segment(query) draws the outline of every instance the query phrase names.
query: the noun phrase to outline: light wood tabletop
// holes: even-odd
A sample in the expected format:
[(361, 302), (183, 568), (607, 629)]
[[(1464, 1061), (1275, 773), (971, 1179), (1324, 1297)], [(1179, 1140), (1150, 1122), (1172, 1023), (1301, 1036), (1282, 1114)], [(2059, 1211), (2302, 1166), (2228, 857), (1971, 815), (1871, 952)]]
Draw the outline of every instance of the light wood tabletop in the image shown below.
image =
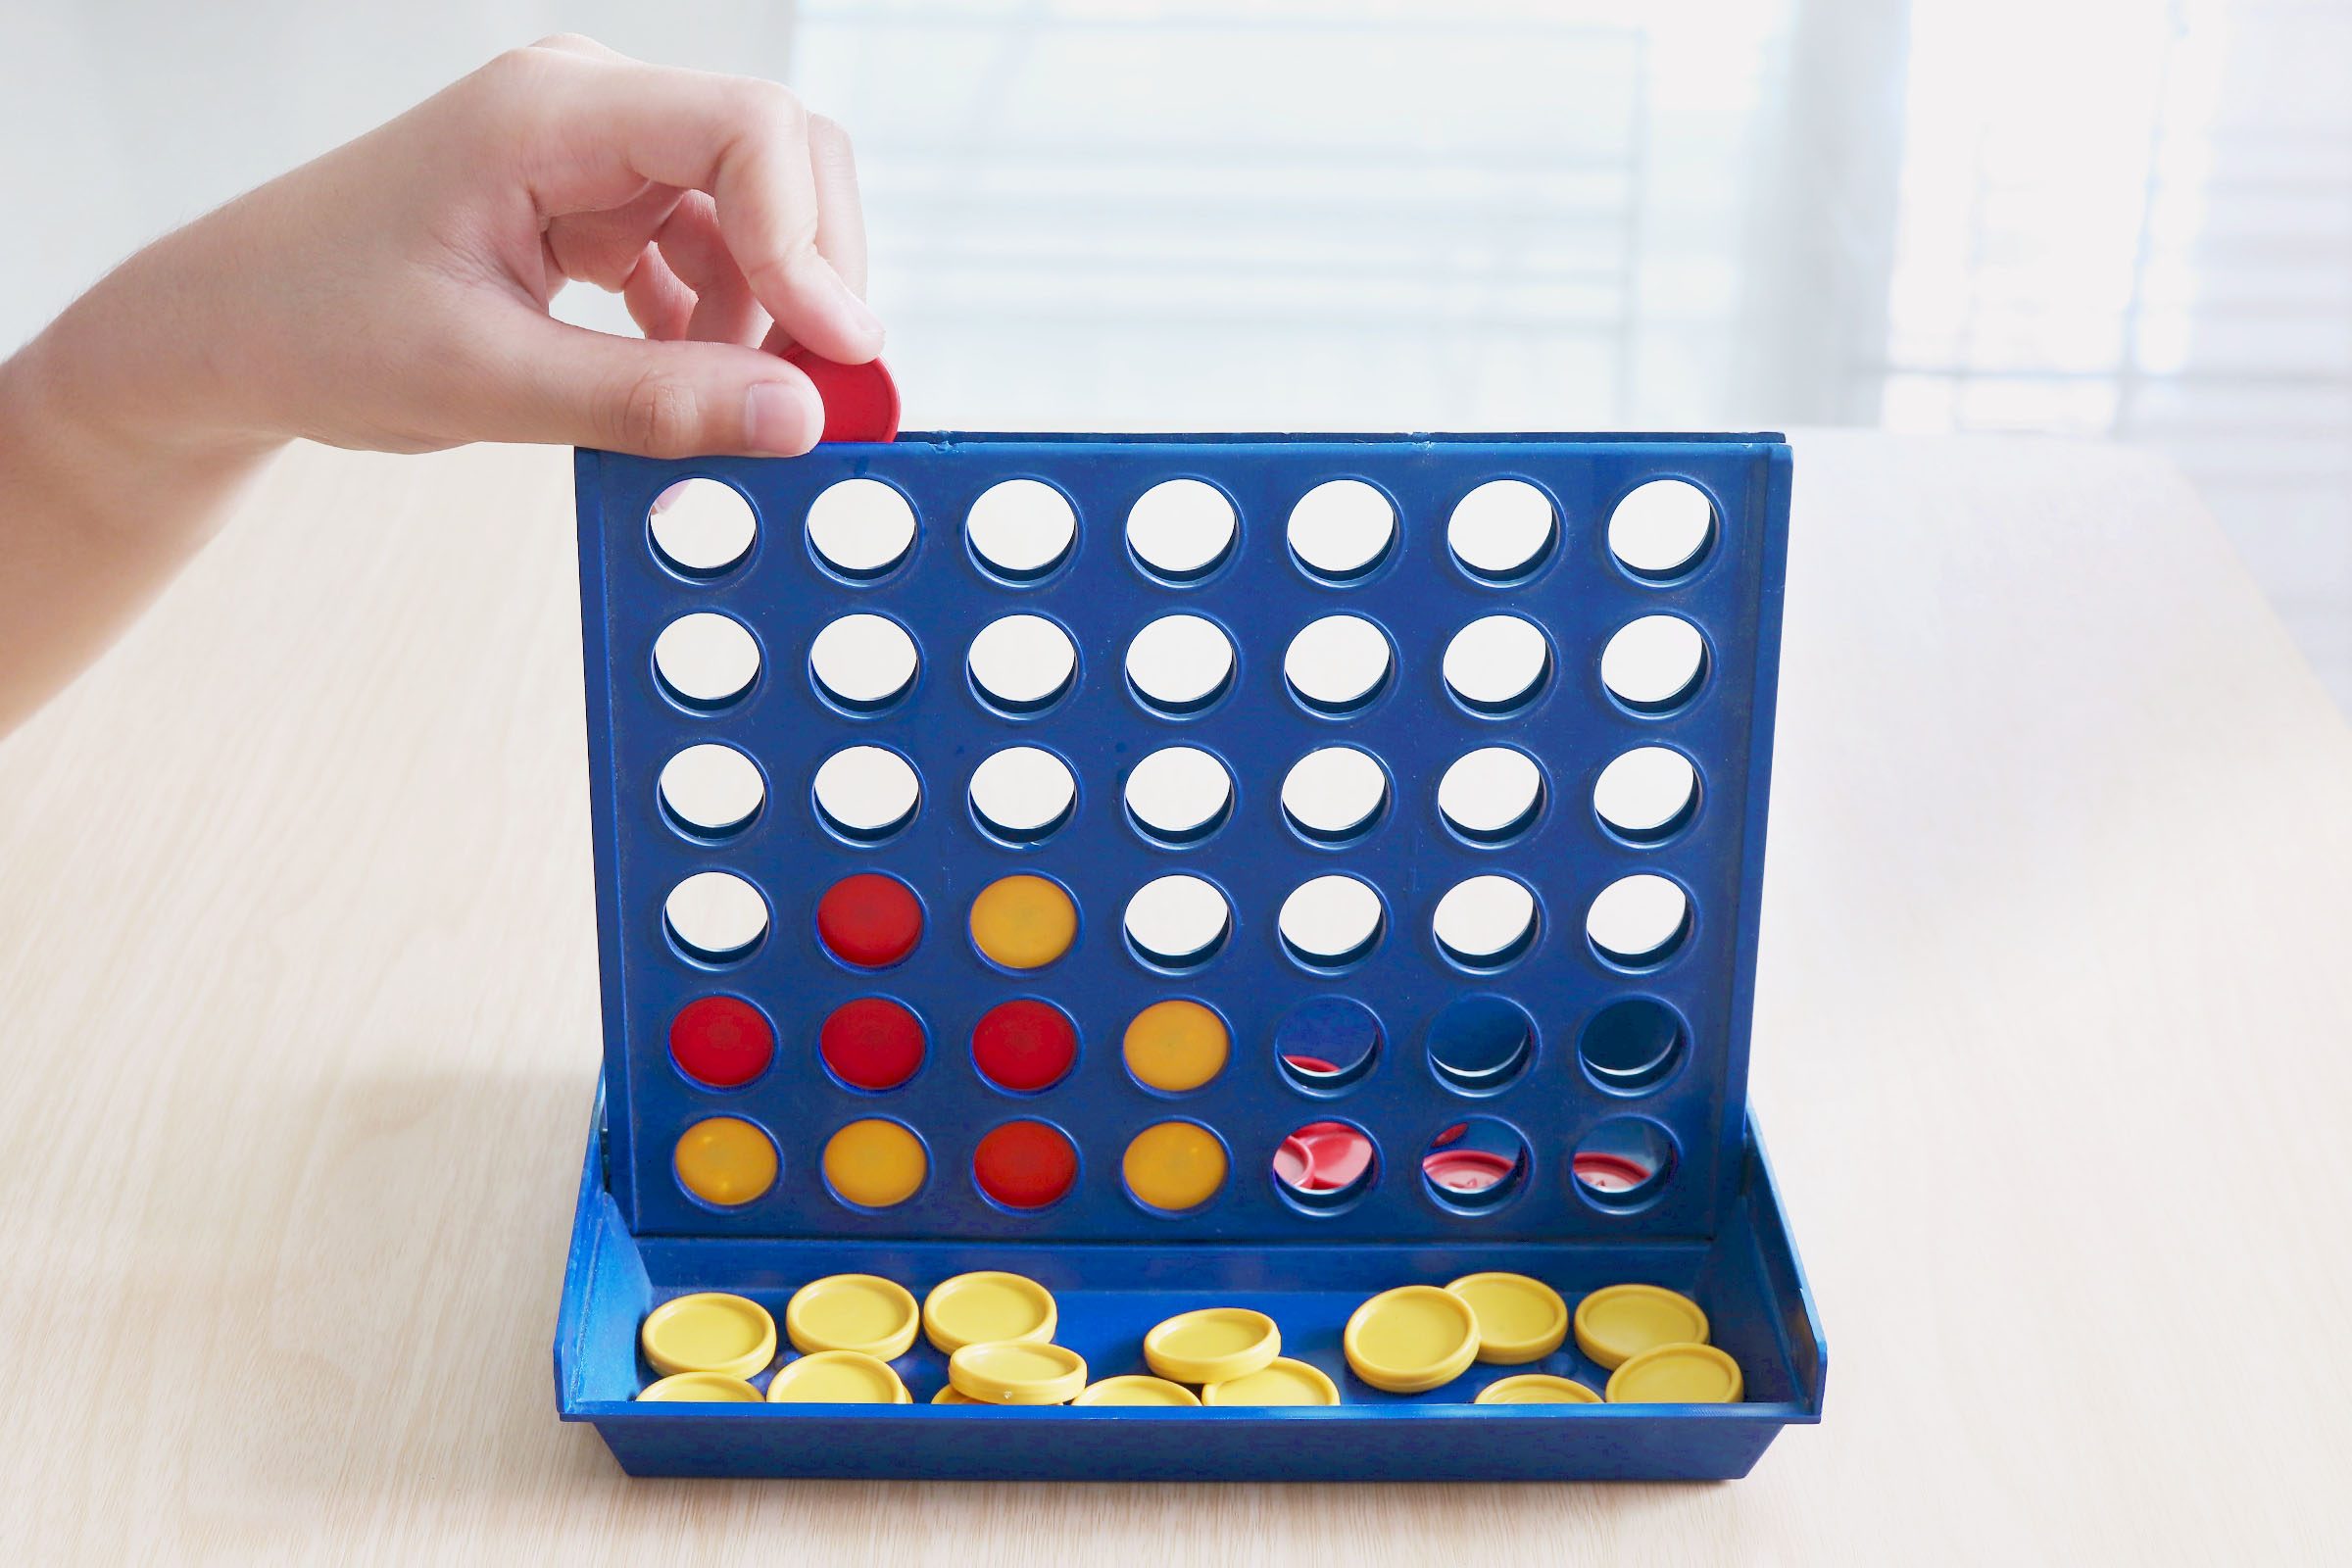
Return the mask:
[(1820, 435), (1800, 439), (1753, 1091), (1832, 1346), (1826, 1423), (1786, 1433), (1746, 1481), (1708, 1487), (1193, 1487), (630, 1482), (589, 1430), (556, 1421), (549, 1348), (600, 1037), (567, 454), (487, 448), (417, 460), (296, 450), (129, 640), (0, 752), (0, 1560), (1229, 1561), (1302, 1564), (1979, 1560), (2268, 1561), (2352, 1551), (2352, 738), (2190, 491), (2154, 460), (2107, 447)]

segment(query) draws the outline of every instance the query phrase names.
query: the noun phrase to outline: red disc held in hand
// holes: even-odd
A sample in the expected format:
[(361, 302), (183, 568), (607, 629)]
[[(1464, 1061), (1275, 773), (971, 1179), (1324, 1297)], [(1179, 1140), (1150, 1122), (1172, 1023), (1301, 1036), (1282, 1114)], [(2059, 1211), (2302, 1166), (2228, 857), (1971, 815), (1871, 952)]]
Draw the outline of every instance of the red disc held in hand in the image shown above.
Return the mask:
[(899, 393), (887, 368), (879, 359), (861, 365), (846, 366), (819, 357), (797, 346), (782, 357), (810, 376), (825, 410), (820, 442), (890, 442), (898, 434), (901, 407)]
[(892, 964), (906, 956), (921, 939), (923, 921), (921, 908), (911, 890), (893, 876), (868, 872), (846, 877), (824, 893), (817, 909), (818, 936), (828, 950), (847, 962), (867, 968)]
[(975, 1064), (982, 1075), (997, 1086), (1017, 1092), (1037, 1092), (1057, 1083), (1074, 1065), (1078, 1040), (1075, 1024), (1058, 1008), (1041, 1001), (1024, 999), (1002, 1004), (983, 1015), (974, 1028), (972, 1040)]
[(766, 1018), (749, 1003), (727, 995), (699, 998), (680, 1009), (669, 1029), (670, 1052), (680, 1070), (695, 1081), (714, 1088), (731, 1089), (747, 1084), (765, 1070), (773, 1056), (774, 1034)]
[(976, 1183), (992, 1199), (1012, 1208), (1039, 1208), (1055, 1201), (1069, 1190), (1077, 1173), (1076, 1150), (1062, 1133), (1043, 1122), (1015, 1121), (997, 1127), (982, 1138), (974, 1153), (973, 1170)]
[(837, 1077), (853, 1087), (875, 1092), (895, 1089), (908, 1080), (921, 1064), (925, 1054), (925, 1037), (921, 1023), (911, 1011), (900, 1004), (882, 998), (861, 998), (846, 1004), (829, 1015), (819, 1030), (820, 1056)]

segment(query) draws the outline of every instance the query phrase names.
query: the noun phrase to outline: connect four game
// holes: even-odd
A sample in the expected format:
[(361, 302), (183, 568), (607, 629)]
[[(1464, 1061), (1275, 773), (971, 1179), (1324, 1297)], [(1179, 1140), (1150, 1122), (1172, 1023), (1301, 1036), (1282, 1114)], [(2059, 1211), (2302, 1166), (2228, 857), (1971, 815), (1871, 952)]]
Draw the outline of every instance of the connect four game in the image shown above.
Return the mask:
[(1790, 468), (1778, 436), (1071, 436), (943, 434), (828, 441), (803, 459), (656, 462), (583, 450), (576, 466), (605, 1053), (555, 1351), (559, 1400), (635, 1474), (1063, 1479), (1702, 1479), (1743, 1475), (1782, 1427), (1819, 1419), (1827, 1352), (1744, 1101)]

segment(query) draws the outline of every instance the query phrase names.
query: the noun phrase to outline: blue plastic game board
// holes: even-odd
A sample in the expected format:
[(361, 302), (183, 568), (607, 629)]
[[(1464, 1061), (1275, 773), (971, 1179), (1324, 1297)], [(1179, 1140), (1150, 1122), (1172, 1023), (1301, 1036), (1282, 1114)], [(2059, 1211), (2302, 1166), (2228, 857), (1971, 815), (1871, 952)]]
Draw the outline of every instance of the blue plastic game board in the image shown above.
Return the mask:
[[(1819, 1419), (1826, 1350), (1744, 1103), (1790, 466), (1779, 436), (1064, 436), (920, 434), (781, 460), (652, 461), (582, 451), (576, 471), (605, 1037), (604, 1085), (583, 1177), (556, 1356), (561, 1413), (593, 1422), (632, 1473), (1132, 1479), (1724, 1478), (1744, 1473), (1783, 1425)], [(797, 1286), (833, 1271), (881, 1273), (916, 1291), (972, 1267), (1026, 1273), (1061, 1300), (1061, 1337), (1100, 1377), (1140, 1370), (1143, 1331), (1193, 1305), (1255, 1305), (1282, 1324), (1285, 1348), (1342, 1384), (1340, 1408), (1190, 1410), (641, 1404), (636, 1325), (655, 1302), (692, 1290), (732, 1290), (777, 1310)], [(1729, 1405), (1473, 1406), (1490, 1366), (1424, 1396), (1385, 1395), (1350, 1376), (1338, 1343), (1347, 1315), (1371, 1292), (1487, 1269), (1533, 1274), (1567, 1296), (1636, 1280), (1695, 1296), (1745, 1375), (1746, 1400)], [(1020, 872), (1053, 880), (1077, 910), (1068, 951), (1034, 970), (992, 962), (966, 928), (976, 896)], [(1231, 1037), (1224, 1069), (1187, 1093), (1139, 1083), (1120, 1048), (1131, 1019), (1172, 998), (1212, 1008)], [(896, 877), (921, 908), (920, 941), (884, 966), (847, 963), (820, 933), (825, 894), (862, 872)], [(1076, 1062), (1042, 1090), (992, 1084), (972, 1054), (980, 1019), (1018, 999), (1048, 1003), (1076, 1029)], [(658, 547), (648, 514), (686, 478), (721, 481), (749, 500), (758, 530), (739, 560), (685, 566)], [(920, 1020), (921, 1062), (897, 1088), (854, 1088), (818, 1048), (838, 1008), (879, 997)], [(1146, 493), (1177, 479), (1209, 485), (1231, 508), (1231, 544), (1175, 569), (1139, 555), (1127, 522)], [(1131, 1140), (1170, 1120), (1204, 1128), (1226, 1158), (1212, 1194), (1175, 1213), (1142, 1202), (1122, 1173)], [(1703, 492), (1712, 518), (1687, 563), (1642, 570), (1612, 549), (1609, 521), (1630, 493), (1664, 479)], [(757, 1009), (774, 1041), (756, 1077), (723, 1089), (691, 1077), (671, 1049), (681, 1013), (714, 997)], [(985, 493), (1024, 479), (1066, 500), (1075, 537), (1046, 561), (993, 562), (965, 525)], [(854, 1203), (828, 1176), (824, 1152), (845, 1125), (875, 1120), (910, 1133), (921, 1177), (898, 1201)], [(1497, 480), (1532, 487), (1553, 520), (1521, 562), (1467, 561), (1448, 525), (1466, 495)], [(1179, 831), (1141, 820), (1127, 791), (1140, 763), (1173, 747), (1214, 758), (1230, 791), (1204, 823)], [(1066, 1192), (1023, 1208), (975, 1173), (986, 1137), (1007, 1123), (1045, 1123), (1076, 1156)], [(1392, 515), (1385, 544), (1337, 568), (1292, 534), (1300, 500), (1337, 480), (1370, 487)], [(683, 616), (725, 616), (758, 667), (740, 693), (688, 692), (666, 678), (656, 644)], [(714, 1117), (748, 1125), (773, 1149), (772, 1182), (726, 1204), (692, 1191), (680, 1142)], [(1012, 829), (973, 805), (974, 771), (1014, 747), (1056, 758), (1074, 788), (1065, 808)], [(849, 481), (890, 486), (914, 521), (906, 548), (830, 560), (809, 519)], [(1378, 802), (1360, 821), (1315, 824), (1285, 806), (1283, 783), (1304, 757), (1337, 747), (1377, 762)], [(756, 809), (719, 824), (684, 820), (662, 793), (673, 758), (718, 744), (756, 767)], [(1018, 615), (1058, 627), (1072, 660), (1035, 691), (992, 689), (973, 651), (986, 628)], [(895, 622), (915, 657), (909, 680), (828, 687), (819, 635), (852, 615)], [(1224, 920), (1200, 950), (1163, 952), (1130, 901), (1166, 876), (1197, 878), (1223, 900)], [(1658, 692), (1614, 691), (1603, 671), (1621, 630), (1664, 619), (1697, 651), (1689, 678)], [(1526, 809), (1477, 821), (1442, 807), (1441, 783), (1463, 757), (1505, 748), (1536, 786)], [(1614, 823), (1594, 803), (1612, 762), (1640, 751), (1689, 772), (1688, 801), (1654, 820)], [(1283, 911), (1302, 885), (1338, 875), (1373, 933), (1335, 952), (1293, 941)], [(1357, 693), (1313, 690), (1293, 639), (1330, 616), (1380, 652)], [(673, 892), (715, 872), (753, 914), (747, 941), (706, 947), (680, 926)], [(1321, 1126), (1370, 1152), (1348, 1182), (1309, 1192), (1280, 1174), (1295, 1133)], [(1221, 630), (1228, 662), (1194, 651), (1148, 679), (1130, 655), (1140, 632), (1175, 615)], [(1592, 923), (1631, 879), (1680, 912), (1629, 951)], [(1497, 616), (1499, 647), (1533, 652), (1532, 679), (1497, 690), (1455, 639)], [(845, 806), (827, 764), (852, 750), (910, 782), (911, 811), (869, 781)], [(1440, 940), (1448, 896), (1476, 881), (1489, 903), (1475, 941)], [(918, 1400), (942, 1383), (945, 1360), (921, 1342), (899, 1365)], [(1452, 1148), (1498, 1174), (1455, 1187), (1431, 1158)], [(1573, 1344), (1533, 1369), (1592, 1376)]]

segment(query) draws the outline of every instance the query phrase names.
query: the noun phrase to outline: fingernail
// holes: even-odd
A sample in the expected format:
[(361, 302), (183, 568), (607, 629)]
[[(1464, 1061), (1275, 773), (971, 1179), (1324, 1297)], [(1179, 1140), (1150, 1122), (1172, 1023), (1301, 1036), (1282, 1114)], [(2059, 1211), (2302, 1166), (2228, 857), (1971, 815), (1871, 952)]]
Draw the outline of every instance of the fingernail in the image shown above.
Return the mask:
[(813, 444), (810, 417), (795, 388), (782, 382), (754, 383), (747, 389), (745, 411), (745, 446), (750, 451), (791, 456), (801, 455)]

